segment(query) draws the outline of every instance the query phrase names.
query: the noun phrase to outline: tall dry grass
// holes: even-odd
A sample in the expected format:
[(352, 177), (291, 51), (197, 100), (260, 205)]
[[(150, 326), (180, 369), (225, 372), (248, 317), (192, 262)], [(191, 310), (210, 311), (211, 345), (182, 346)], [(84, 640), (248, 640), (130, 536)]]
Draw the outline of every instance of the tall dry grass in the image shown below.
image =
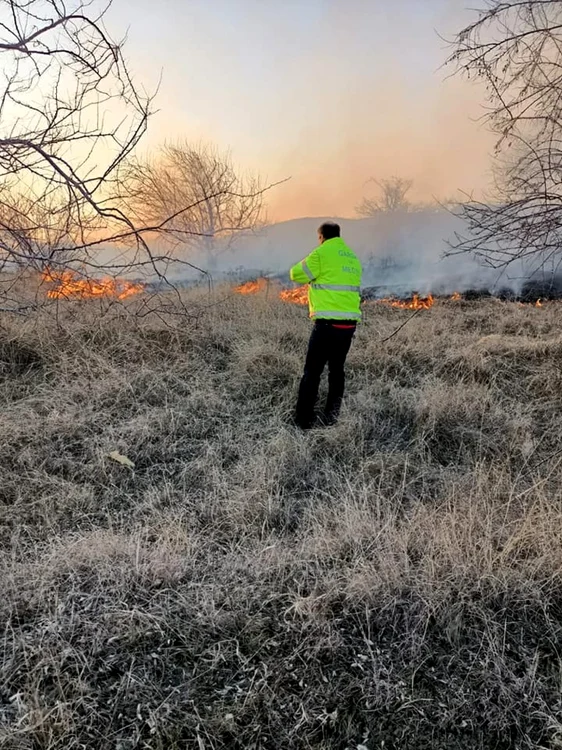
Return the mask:
[[(562, 748), (562, 504), (562, 343), (559, 303), (539, 309), (495, 302), (443, 303), (420, 315), (385, 345), (379, 344), (408, 314), (371, 304), (348, 361), (348, 394), (341, 420), (337, 427), (301, 434), (288, 425), (309, 331), (304, 310), (268, 299), (235, 298), (208, 309), (195, 326), (179, 322), (171, 330), (155, 320), (96, 319), (88, 315), (57, 326), (4, 320), (0, 332), (0, 582), (0, 747), (9, 750), (91, 748), (236, 748), (399, 749)], [(107, 457), (115, 449), (135, 462), (134, 472)]]

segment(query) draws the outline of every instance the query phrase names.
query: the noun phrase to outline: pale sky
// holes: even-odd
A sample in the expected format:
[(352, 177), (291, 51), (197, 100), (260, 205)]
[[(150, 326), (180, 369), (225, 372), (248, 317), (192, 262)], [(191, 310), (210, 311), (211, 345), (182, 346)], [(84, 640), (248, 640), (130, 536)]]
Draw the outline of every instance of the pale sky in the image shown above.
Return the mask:
[(447, 71), (439, 70), (449, 51), (439, 35), (449, 37), (475, 15), (464, 7), (482, 5), (479, 0), (221, 0), (115, 0), (106, 23), (114, 36), (128, 31), (125, 53), (137, 82), (151, 89), (163, 75), (157, 105), (160, 111), (153, 119), (144, 147), (149, 148), (166, 139), (205, 140), (232, 151), (235, 161), (243, 168), (257, 171), (270, 182), (291, 176), (291, 181), (269, 195), (269, 215), (272, 220), (314, 215), (352, 216), (370, 177), (403, 176), (414, 180), (416, 199), (447, 198), (459, 190), (480, 192), (487, 183), (493, 139), (477, 121), (483, 114), (483, 93), (476, 85), (458, 80), (446, 80)]

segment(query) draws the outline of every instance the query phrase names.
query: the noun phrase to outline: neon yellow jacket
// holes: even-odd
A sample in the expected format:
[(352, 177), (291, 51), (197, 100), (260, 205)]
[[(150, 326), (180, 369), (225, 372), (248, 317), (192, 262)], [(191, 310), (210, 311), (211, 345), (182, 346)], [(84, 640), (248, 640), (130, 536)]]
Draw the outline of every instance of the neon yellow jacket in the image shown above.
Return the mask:
[(292, 281), (302, 284), (309, 284), (309, 305), (310, 317), (314, 319), (326, 319), (361, 320), (360, 299), (360, 289), (362, 269), (359, 259), (341, 238), (333, 238), (325, 241), (303, 260), (291, 268), (290, 277)]

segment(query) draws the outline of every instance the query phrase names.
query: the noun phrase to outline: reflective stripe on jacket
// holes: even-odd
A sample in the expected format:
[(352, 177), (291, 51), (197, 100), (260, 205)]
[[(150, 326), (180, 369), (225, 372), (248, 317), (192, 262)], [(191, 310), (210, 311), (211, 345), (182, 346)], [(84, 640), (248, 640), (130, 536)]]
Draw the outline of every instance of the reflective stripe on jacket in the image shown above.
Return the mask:
[(362, 269), (359, 259), (341, 238), (333, 238), (324, 242), (303, 260), (291, 268), (290, 277), (292, 281), (302, 284), (309, 284), (309, 309), (311, 318), (322, 319), (361, 320), (360, 301), (360, 289)]

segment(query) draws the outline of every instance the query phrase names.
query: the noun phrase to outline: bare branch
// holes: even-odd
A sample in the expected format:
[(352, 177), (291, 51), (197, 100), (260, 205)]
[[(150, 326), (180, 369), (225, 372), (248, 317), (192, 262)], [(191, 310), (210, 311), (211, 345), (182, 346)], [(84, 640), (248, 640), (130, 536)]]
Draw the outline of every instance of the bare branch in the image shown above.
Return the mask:
[(0, 0), (0, 55), (3, 62), (0, 87), (0, 309), (23, 313), (59, 299), (67, 300), (109, 291), (107, 305), (128, 297), (130, 291), (144, 290), (135, 301), (135, 314), (164, 313), (170, 299), (182, 314), (190, 314), (182, 302), (178, 280), (189, 270), (193, 279), (204, 279), (211, 287), (210, 271), (193, 262), (193, 245), (206, 247), (205, 260), (212, 264), (220, 248), (231, 247), (240, 232), (257, 230), (262, 220), (265, 189), (256, 177), (242, 178), (233, 167), (231, 157), (208, 147), (191, 148), (184, 144), (164, 148), (157, 164), (145, 163), (133, 157), (152, 111), (152, 97), (137, 89), (122, 55), (123, 41), (113, 41), (103, 23), (108, 4), (94, 11), (97, 0)]
[(472, 253), (492, 267), (503, 268), (518, 260), (531, 272), (547, 263), (557, 265), (562, 245), (562, 2), (550, 0), (528, 0), (524, 2), (488, 0), (475, 21), (458, 34), (448, 63), (457, 72), (480, 80), (487, 86), (487, 123), (497, 135), (494, 194), (482, 202), (470, 200), (458, 208), (468, 230), (451, 244), (451, 253)]

